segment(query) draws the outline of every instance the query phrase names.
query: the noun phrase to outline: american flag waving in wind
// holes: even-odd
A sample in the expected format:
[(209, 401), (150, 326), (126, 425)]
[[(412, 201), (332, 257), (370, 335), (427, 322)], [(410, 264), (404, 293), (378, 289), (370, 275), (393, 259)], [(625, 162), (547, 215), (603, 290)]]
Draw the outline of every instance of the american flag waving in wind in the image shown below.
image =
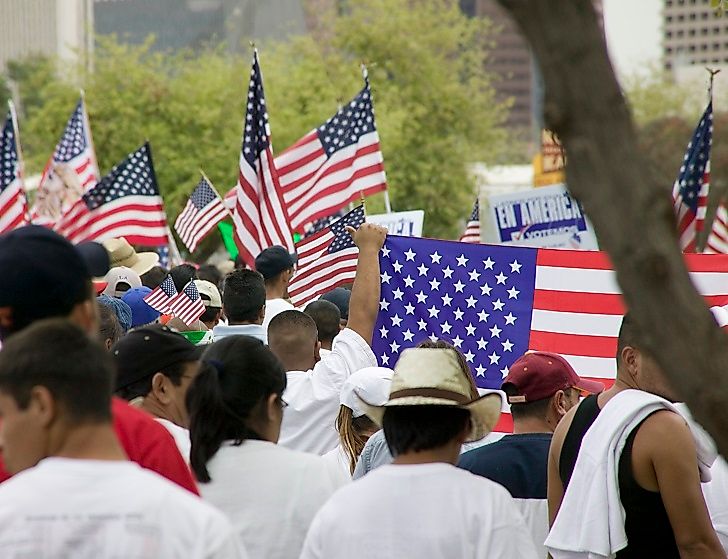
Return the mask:
[(78, 102), (69, 119), (51, 158), (44, 169), (37, 192), (35, 203), (31, 212), (33, 223), (49, 225), (55, 224), (64, 213), (68, 212), (77, 200), (99, 181), (99, 172), (96, 160), (86, 108), (83, 97)]
[(346, 229), (348, 225), (356, 230), (365, 220), (364, 206), (359, 206), (313, 236), (307, 237), (295, 245), (298, 256), (298, 268), (290, 282), (288, 290), (293, 304), (299, 307), (340, 285), (353, 281), (355, 276), (358, 257), (358, 249)]
[(61, 220), (57, 230), (71, 241), (75, 243), (92, 240), (100, 241), (111, 238), (124, 237), (132, 244), (151, 246), (168, 245), (168, 228), (162, 200), (157, 183), (149, 144), (145, 143), (120, 163), (93, 188), (84, 195)]
[(10, 104), (10, 109), (2, 129), (0, 137), (0, 233), (6, 232), (26, 224), (26, 199), (22, 181), (20, 159), (19, 141), (16, 132), (14, 107)]
[(476, 199), (473, 210), (468, 221), (464, 232), (460, 238), (460, 242), (473, 243), (481, 243), (480, 230), (479, 198)]
[(203, 176), (190, 197), (185, 207), (175, 222), (175, 229), (190, 252), (194, 252), (200, 241), (221, 221), (230, 215), (211, 183)]
[(718, 206), (711, 230), (706, 245), (704, 253), (717, 253), (724, 254), (728, 253), (728, 210), (724, 199)]
[(695, 252), (697, 235), (702, 230), (706, 214), (710, 180), (710, 154), (712, 142), (713, 122), (712, 99), (705, 110), (688, 146), (678, 177), (673, 188), (673, 201), (678, 223), (679, 244), (683, 252)]
[(235, 196), (232, 214), (235, 232), (235, 240), (242, 258), (250, 267), (254, 267), (254, 259), (265, 248), (276, 245), (282, 246), (293, 252), (293, 239), (288, 216), (281, 193), (278, 174), (273, 159), (270, 129), (257, 50), (255, 49), (247, 100), (242, 146), (239, 161), (239, 174), (238, 183), (234, 189)]
[(364, 69), (365, 86), (356, 96), (323, 124), (309, 133), (275, 159), (275, 163), (280, 175), (281, 186), (293, 229), (300, 232), (304, 225), (332, 214), (350, 202), (387, 189), (386, 178), (374, 115), (370, 85)]

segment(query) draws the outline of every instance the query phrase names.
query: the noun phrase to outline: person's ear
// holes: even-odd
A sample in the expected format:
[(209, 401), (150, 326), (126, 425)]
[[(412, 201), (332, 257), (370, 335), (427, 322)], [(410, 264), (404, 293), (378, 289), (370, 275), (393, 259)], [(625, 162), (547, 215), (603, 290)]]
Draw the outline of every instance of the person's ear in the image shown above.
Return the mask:
[(266, 304), (265, 306), (265, 304), (260, 308), (258, 319), (261, 321), (263, 321), (265, 317)]
[(568, 399), (564, 390), (558, 390), (552, 398), (552, 407), (555, 413), (558, 418), (563, 418), (569, 410), (569, 403)]
[(279, 396), (276, 393), (270, 394), (266, 402), (266, 416), (268, 421), (272, 422), (276, 421), (281, 408), (281, 404), (279, 402)]
[(171, 400), (170, 396), (168, 383), (171, 381), (163, 374), (157, 371), (152, 378), (152, 383), (151, 392), (160, 403), (165, 404), (169, 404)]
[(640, 364), (640, 358), (639, 351), (635, 348), (631, 346), (626, 346), (622, 349), (621, 356), (627, 372), (632, 379), (636, 380), (639, 372)]
[(56, 419), (58, 411), (57, 403), (51, 392), (44, 386), (35, 386), (30, 389), (28, 408), (38, 419), (43, 427), (48, 427)]
[(107, 351), (109, 351), (110, 350), (112, 345), (113, 345), (113, 340), (110, 338), (106, 338), (105, 342), (104, 343), (105, 346)]
[(320, 352), (321, 346), (321, 342), (318, 340), (316, 340), (314, 348), (314, 355), (315, 363), (319, 362), (321, 359)]
[(13, 312), (12, 308), (8, 306), (3, 306), (5, 307), (0, 307), (0, 333), (11, 333), (14, 327)]

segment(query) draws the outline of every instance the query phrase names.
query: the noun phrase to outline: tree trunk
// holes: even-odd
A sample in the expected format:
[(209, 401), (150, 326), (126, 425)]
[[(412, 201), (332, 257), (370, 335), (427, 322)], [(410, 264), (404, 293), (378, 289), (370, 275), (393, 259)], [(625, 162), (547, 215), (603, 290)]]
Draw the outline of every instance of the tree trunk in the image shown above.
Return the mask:
[[(595, 227), (601, 245), (609, 253), (628, 307), (645, 336), (644, 347), (652, 353), (677, 392), (689, 406), (694, 416), (715, 439), (723, 456), (728, 456), (728, 337), (718, 328), (705, 303), (690, 281), (677, 241), (676, 227), (668, 185), (659, 184), (647, 174), (648, 167), (637, 147), (637, 138), (631, 117), (609, 61), (604, 38), (591, 3), (585, 0), (498, 0), (510, 13), (531, 45), (540, 65), (545, 83), (545, 125), (559, 135), (568, 157), (566, 172), (569, 189), (583, 204)], [(678, 168), (680, 161), (666, 163)]]

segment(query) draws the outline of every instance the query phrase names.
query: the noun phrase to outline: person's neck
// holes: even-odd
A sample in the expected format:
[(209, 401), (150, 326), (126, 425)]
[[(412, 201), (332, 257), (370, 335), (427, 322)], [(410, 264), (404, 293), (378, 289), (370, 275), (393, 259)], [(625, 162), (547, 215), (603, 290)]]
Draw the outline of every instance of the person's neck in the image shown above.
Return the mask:
[(158, 401), (150, 397), (145, 397), (142, 402), (140, 408), (157, 418), (166, 420), (179, 426), (185, 428), (187, 428), (179, 418), (174, 418), (164, 406)]
[(128, 459), (110, 423), (103, 423), (99, 424), (88, 424), (70, 428), (66, 436), (60, 443), (57, 448), (52, 451), (51, 455), (55, 457), (92, 460), (119, 461), (124, 461)]
[(271, 285), (266, 285), (266, 300), (277, 299), (283, 299), (285, 295), (286, 290), (286, 286), (281, 284), (275, 284)]
[(254, 321), (234, 321), (229, 319), (228, 324), (229, 326), (248, 325), (262, 325), (262, 320)]
[(447, 445), (442, 447), (416, 452), (409, 452), (398, 455), (394, 460), (392, 464), (401, 465), (427, 464), (430, 463), (446, 463), (454, 465), (458, 462), (461, 445)]
[(636, 385), (629, 380), (627, 380), (618, 376), (615, 380), (614, 384), (608, 389), (598, 395), (597, 400), (597, 404), (601, 410), (608, 402), (610, 400), (619, 393), (625, 390), (632, 389), (639, 389)]
[(321, 341), (321, 349), (325, 349), (329, 351), (333, 350), (332, 349), (333, 341)]
[(554, 429), (548, 422), (546, 419), (536, 418), (521, 418), (523, 419), (514, 420), (513, 434), (545, 433), (553, 433)]

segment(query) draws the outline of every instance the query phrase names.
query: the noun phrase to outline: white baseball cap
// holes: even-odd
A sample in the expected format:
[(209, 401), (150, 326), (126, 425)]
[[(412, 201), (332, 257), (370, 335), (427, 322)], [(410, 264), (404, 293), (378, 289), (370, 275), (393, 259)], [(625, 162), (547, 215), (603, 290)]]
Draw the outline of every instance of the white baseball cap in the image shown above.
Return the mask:
[(110, 269), (103, 280), (107, 285), (103, 292), (106, 295), (117, 298), (121, 298), (128, 289), (141, 287), (142, 283), (139, 274), (132, 269), (127, 267), (119, 266)]
[(353, 417), (356, 418), (365, 415), (365, 411), (361, 404), (361, 400), (356, 396), (356, 392), (374, 405), (382, 405), (388, 400), (393, 373), (392, 369), (381, 367), (366, 367), (352, 374), (345, 382), (342, 387), (340, 395), (340, 404), (348, 407), (353, 410)]

